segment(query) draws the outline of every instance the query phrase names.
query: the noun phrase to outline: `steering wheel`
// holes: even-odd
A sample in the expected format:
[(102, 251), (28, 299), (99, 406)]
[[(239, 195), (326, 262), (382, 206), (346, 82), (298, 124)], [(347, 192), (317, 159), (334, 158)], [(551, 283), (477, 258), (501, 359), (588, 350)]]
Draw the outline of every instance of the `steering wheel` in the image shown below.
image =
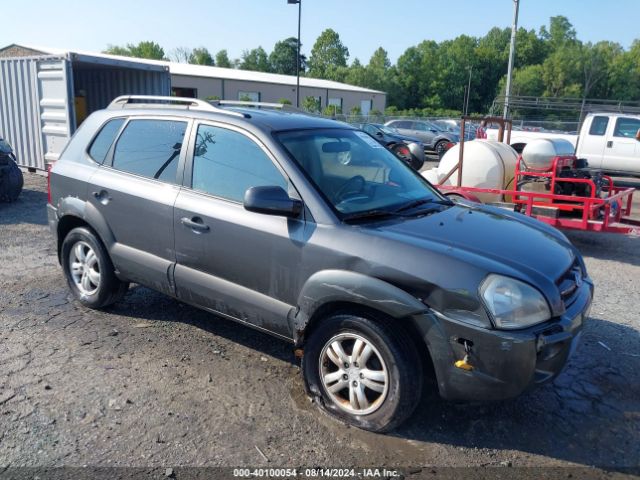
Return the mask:
[(346, 195), (350, 193), (354, 193), (356, 194), (361, 193), (364, 189), (366, 182), (362, 175), (356, 175), (345, 182), (337, 191), (334, 195), (334, 199), (336, 203), (338, 203), (343, 200)]

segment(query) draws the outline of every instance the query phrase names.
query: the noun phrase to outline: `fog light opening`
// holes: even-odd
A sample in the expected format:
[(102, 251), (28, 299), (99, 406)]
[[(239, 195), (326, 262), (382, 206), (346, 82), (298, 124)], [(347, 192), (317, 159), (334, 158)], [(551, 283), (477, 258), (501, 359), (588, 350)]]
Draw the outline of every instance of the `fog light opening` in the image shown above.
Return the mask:
[(466, 371), (470, 371), (474, 369), (473, 365), (470, 364), (470, 359), (469, 357), (471, 353), (471, 349), (473, 345), (473, 342), (469, 340), (461, 338), (457, 338), (457, 342), (463, 345), (465, 353), (464, 358), (460, 360), (457, 360), (454, 364), (455, 367)]

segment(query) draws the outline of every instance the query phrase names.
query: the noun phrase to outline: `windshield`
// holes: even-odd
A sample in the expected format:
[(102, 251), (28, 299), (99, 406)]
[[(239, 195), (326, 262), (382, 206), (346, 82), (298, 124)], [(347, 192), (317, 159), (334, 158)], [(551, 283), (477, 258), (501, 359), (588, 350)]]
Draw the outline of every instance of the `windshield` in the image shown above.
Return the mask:
[(385, 133), (393, 135), (395, 134), (399, 134), (399, 131), (395, 128), (390, 126), (378, 125), (380, 126), (376, 126)]
[(363, 131), (340, 129), (323, 129), (319, 130), (289, 131), (277, 134), (279, 140), (339, 215), (342, 219), (366, 212), (393, 213), (413, 205), (447, 201), (417, 173)]

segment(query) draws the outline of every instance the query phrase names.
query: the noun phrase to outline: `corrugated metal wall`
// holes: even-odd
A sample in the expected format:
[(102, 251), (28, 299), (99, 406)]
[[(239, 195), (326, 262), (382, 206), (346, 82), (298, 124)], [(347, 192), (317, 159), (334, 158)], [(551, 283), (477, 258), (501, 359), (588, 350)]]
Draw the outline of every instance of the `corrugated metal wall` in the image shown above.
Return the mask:
[(11, 58), (0, 58), (0, 135), (11, 144), (16, 154), (19, 165), (44, 170), (47, 163), (56, 160), (76, 128), (74, 110), (74, 95), (84, 91), (88, 113), (106, 107), (116, 96), (130, 94), (159, 95), (171, 95), (171, 79), (168, 70), (159, 68), (151, 69), (145, 64), (136, 69), (135, 61), (130, 62), (132, 66), (109, 65), (107, 60), (98, 57), (93, 64), (89, 61), (75, 62), (66, 57), (48, 55), (39, 57)]
[(37, 83), (36, 60), (27, 58), (0, 59), (0, 135), (10, 143), (20, 164), (27, 167), (44, 168), (43, 152), (41, 141), (42, 137), (39, 107), (39, 97)]
[(170, 95), (170, 75), (166, 72), (117, 68), (86, 68), (86, 64), (74, 65), (74, 81), (75, 95), (84, 90), (87, 103), (88, 113), (104, 108), (116, 97), (122, 95)]
[(70, 62), (64, 58), (41, 58), (36, 61), (38, 95), (39, 99), (39, 117), (41, 130), (42, 158), (36, 168), (44, 169), (48, 163), (57, 161), (75, 129), (75, 120), (73, 104), (73, 85), (71, 81)]

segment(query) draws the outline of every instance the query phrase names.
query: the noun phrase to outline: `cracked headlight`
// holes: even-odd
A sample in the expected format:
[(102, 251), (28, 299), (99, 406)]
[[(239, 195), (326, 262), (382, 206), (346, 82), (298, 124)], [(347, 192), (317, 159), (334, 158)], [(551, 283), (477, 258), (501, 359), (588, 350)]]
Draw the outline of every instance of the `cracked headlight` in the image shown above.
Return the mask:
[(537, 289), (523, 282), (507, 277), (491, 273), (481, 284), (480, 293), (485, 305), (488, 309), (497, 328), (504, 329), (517, 329), (526, 327), (549, 320), (551, 315), (547, 301)]

